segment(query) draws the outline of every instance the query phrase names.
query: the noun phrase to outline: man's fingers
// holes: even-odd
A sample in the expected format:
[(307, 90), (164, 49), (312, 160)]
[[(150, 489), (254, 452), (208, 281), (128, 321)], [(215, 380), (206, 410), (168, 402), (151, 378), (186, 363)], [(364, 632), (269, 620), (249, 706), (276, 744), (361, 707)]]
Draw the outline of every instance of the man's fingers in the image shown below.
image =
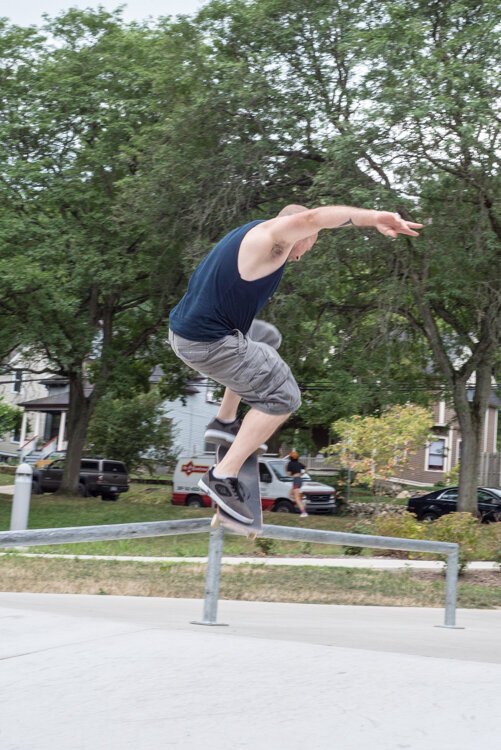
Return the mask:
[(396, 239), (400, 233), (412, 237), (419, 237), (419, 232), (413, 230), (422, 228), (424, 224), (404, 221), (399, 215), (394, 215), (394, 220), (388, 221), (383, 223), (378, 228), (382, 234), (389, 238)]
[(402, 222), (401, 227), (397, 231), (406, 235), (411, 236), (418, 237), (420, 234), (412, 229), (420, 229), (423, 225), (418, 223), (408, 222)]

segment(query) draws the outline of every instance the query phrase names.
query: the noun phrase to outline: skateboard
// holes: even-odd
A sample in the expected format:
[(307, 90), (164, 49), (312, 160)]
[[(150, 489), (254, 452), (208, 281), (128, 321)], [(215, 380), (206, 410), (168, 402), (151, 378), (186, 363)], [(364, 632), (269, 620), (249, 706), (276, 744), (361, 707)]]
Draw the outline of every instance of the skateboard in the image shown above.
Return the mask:
[[(259, 477), (258, 454), (254, 453), (244, 463), (239, 473), (238, 478), (250, 493), (249, 506), (254, 518), (253, 524), (245, 524), (238, 521), (216, 506), (216, 512), (211, 521), (211, 526), (214, 528), (222, 527), (238, 534), (245, 535), (250, 539), (254, 539), (262, 532), (263, 521)], [(218, 464), (230, 447), (218, 444), (216, 454)]]

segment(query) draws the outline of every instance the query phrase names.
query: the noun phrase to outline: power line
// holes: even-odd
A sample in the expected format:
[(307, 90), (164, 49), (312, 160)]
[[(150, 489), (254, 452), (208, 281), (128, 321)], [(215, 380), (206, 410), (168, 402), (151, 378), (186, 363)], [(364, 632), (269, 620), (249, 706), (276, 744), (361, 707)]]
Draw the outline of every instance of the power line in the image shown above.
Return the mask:
[[(422, 384), (410, 385), (402, 383), (392, 383), (388, 381), (374, 381), (359, 379), (350, 382), (354, 386), (378, 387), (382, 389), (388, 389), (406, 392), (413, 392), (417, 391), (432, 392), (435, 390), (442, 390), (445, 386), (437, 385), (428, 385)], [(308, 391), (327, 392), (337, 390), (338, 386), (328, 382), (298, 383), (301, 390)], [(17, 380), (13, 379), (7, 380), (0, 380), (0, 385), (12, 385), (16, 384), (21, 386), (27, 383), (43, 383), (47, 381), (47, 378), (27, 378), (29, 379)], [(196, 381), (188, 381), (185, 385), (189, 387), (213, 389), (219, 387), (225, 387), (217, 383), (203, 383)], [(501, 389), (501, 385), (496, 382), (491, 385), (492, 390)], [(465, 385), (466, 390), (474, 390), (475, 385)]]

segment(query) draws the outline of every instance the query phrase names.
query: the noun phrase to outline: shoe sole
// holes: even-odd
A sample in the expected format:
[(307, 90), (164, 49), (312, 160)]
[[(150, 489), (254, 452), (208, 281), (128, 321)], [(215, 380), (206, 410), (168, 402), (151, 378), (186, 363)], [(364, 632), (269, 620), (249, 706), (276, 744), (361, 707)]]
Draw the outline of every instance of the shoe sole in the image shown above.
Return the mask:
[(217, 493), (216, 493), (207, 485), (201, 480), (199, 480), (198, 485), (201, 489), (203, 489), (216, 504), (219, 507), (228, 515), (235, 520), (246, 525), (251, 525), (254, 520), (253, 516), (252, 518), (243, 516), (229, 506), (227, 506)]
[[(212, 443), (210, 442), (223, 443), (229, 446), (234, 442), (236, 436), (230, 434), (226, 432), (220, 431), (213, 429), (211, 429), (206, 431), (204, 436), (205, 442)], [(263, 444), (259, 447), (258, 451), (262, 453), (266, 453), (268, 448), (267, 444)]]

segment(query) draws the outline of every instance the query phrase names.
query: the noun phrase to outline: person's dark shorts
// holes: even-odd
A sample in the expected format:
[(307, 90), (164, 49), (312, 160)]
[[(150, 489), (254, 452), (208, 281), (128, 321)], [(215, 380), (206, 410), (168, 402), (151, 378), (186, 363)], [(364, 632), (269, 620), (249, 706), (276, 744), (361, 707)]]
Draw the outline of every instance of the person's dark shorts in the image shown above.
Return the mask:
[[(204, 375), (229, 388), (240, 396), (243, 402), (258, 410), (271, 415), (287, 414), (295, 411), (299, 408), (301, 401), (300, 391), (289, 367), (282, 359), (274, 347), (264, 341), (271, 341), (278, 347), (282, 338), (276, 328), (262, 321), (255, 321), (246, 337), (239, 330), (214, 342), (196, 342), (185, 339), (169, 330), (169, 342), (175, 354), (191, 368)], [(251, 339), (252, 335), (259, 336), (259, 340)]]
[(292, 486), (293, 484), (293, 489), (300, 489), (302, 486), (303, 481), (301, 477), (297, 476), (298, 477), (294, 476), (293, 479)]

